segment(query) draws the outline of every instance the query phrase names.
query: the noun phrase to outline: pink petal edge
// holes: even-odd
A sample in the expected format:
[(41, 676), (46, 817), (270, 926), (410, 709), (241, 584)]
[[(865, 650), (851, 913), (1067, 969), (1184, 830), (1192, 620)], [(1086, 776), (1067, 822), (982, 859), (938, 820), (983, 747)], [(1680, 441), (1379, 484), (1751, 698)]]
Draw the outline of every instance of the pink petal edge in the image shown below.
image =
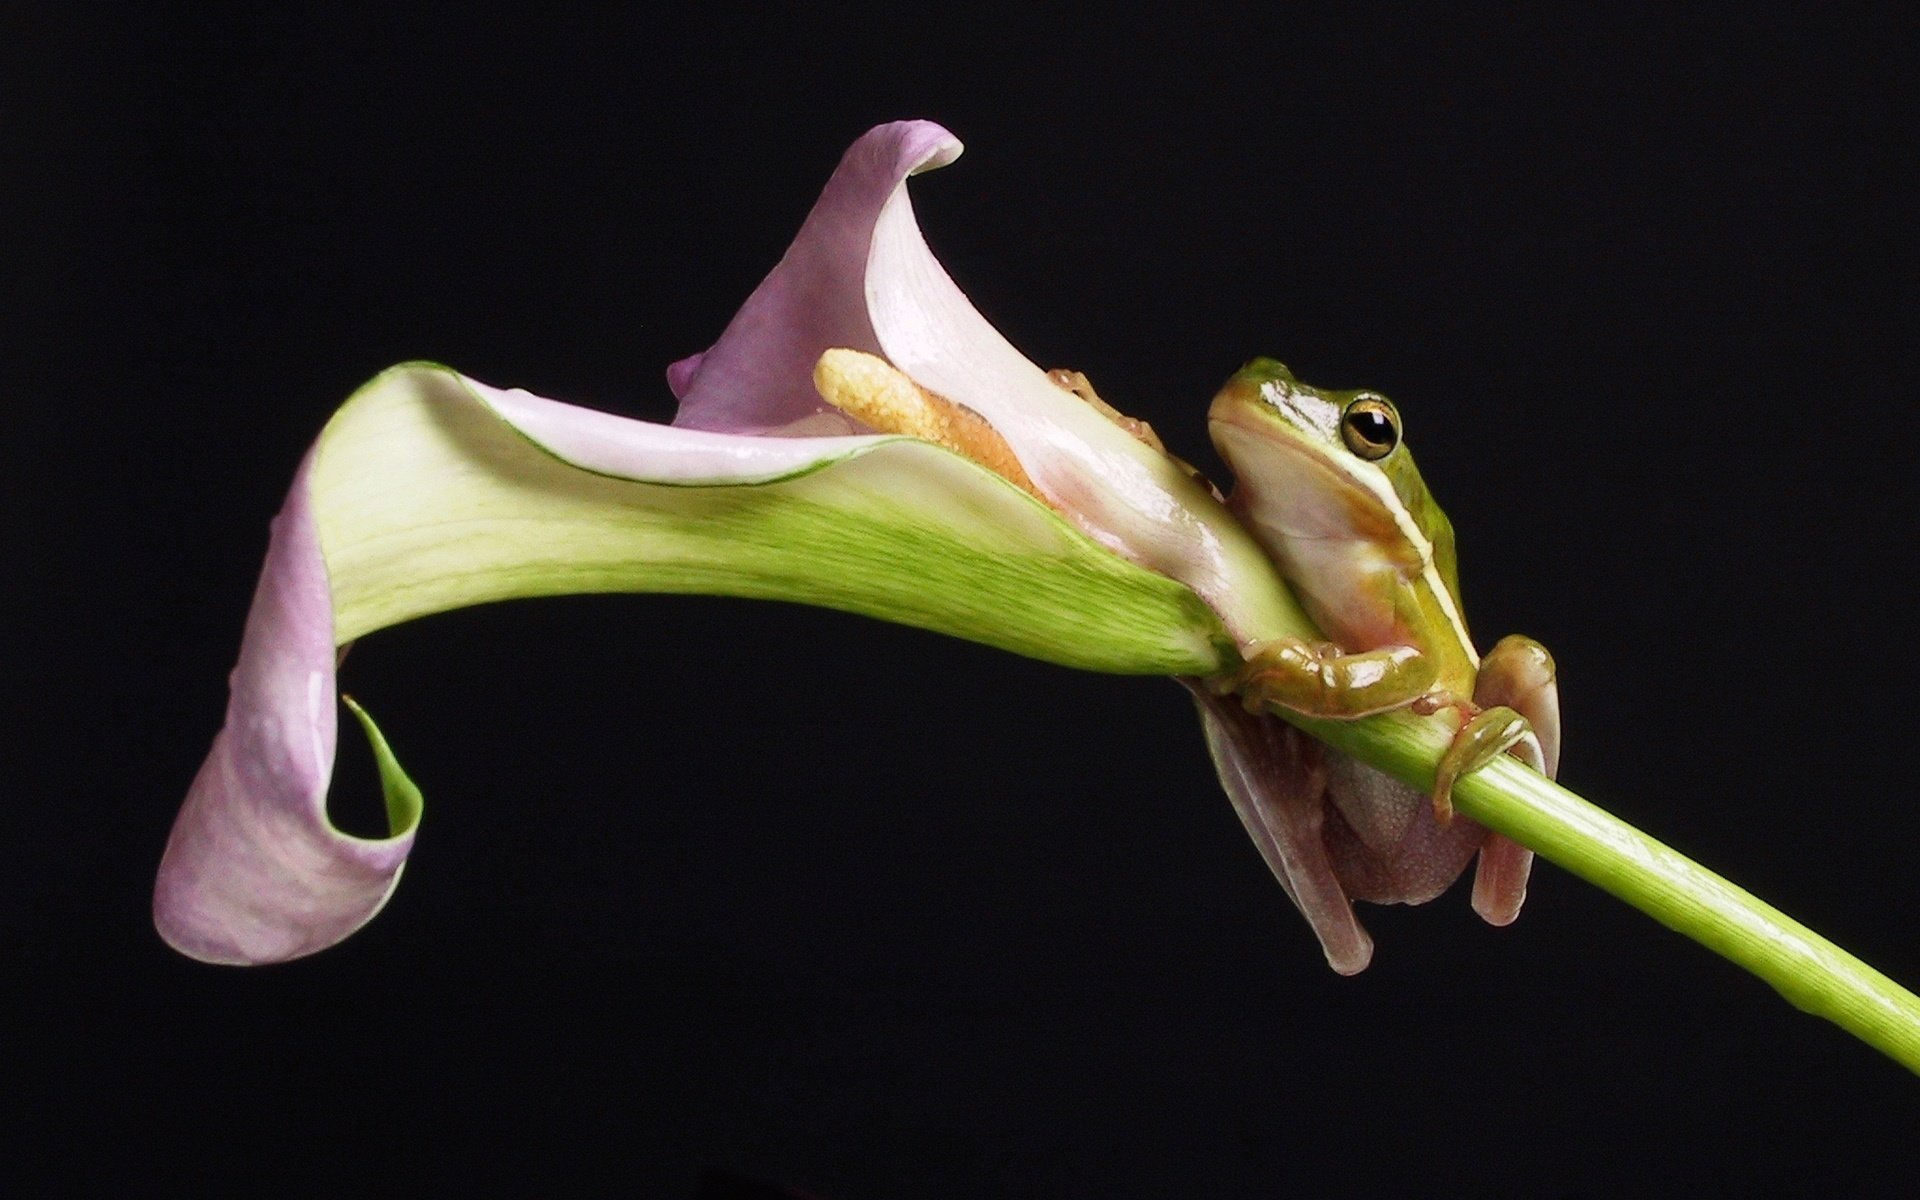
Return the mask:
[(249, 964), (287, 960), (333, 945), (370, 920), (390, 896), (414, 839), (413, 828), (381, 840), (342, 835), (326, 818), (325, 797), (336, 748), (337, 721), (332, 601), (308, 494), (312, 452), (299, 468), (284, 508), (273, 523), (271, 540), (231, 680), (227, 716), (173, 826), (157, 877), (154, 900), (155, 927), (169, 944), (191, 957), (216, 963)]
[(754, 436), (656, 424), (544, 398), (520, 389), (498, 389), (463, 376), (460, 381), (491, 410), (525, 436), (564, 461), (594, 472), (655, 482), (695, 485), (705, 483), (733, 485), (760, 483), (787, 477), (895, 438), (891, 435), (816, 436), (803, 438)]

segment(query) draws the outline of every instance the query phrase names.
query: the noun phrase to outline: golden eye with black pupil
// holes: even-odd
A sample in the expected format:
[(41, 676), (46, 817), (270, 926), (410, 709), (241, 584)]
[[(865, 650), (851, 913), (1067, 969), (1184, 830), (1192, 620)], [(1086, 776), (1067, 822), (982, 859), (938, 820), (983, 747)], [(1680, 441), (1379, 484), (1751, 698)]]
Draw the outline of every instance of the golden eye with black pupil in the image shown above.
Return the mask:
[(1343, 412), (1340, 426), (1343, 439), (1348, 449), (1361, 458), (1370, 461), (1376, 461), (1390, 454), (1398, 444), (1400, 436), (1398, 415), (1390, 403), (1378, 396), (1363, 396), (1352, 401)]

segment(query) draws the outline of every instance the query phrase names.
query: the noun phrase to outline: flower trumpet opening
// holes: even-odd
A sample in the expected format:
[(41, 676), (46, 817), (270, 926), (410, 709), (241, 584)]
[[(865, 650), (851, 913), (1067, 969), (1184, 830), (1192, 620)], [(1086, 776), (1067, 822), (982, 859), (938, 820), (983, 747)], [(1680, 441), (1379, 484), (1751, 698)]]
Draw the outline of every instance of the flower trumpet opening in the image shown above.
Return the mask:
[(915, 219), (906, 180), (956, 160), (962, 145), (939, 125), (921, 121), (879, 126), (850, 147), (791, 246), (710, 349), (672, 365), (667, 379), (681, 403), (676, 426), (787, 437), (866, 428), (815, 387), (814, 368), (828, 351), (849, 350), (878, 359), (925, 393), (981, 418), (1010, 456), (1035, 493), (1103, 546), (1188, 586), (1204, 598), (1242, 645), (1312, 629), (1267, 557), (1206, 484), (1136, 429), (1141, 423), (1111, 417), (1108, 405), (1047, 377), (980, 314), (932, 255)]

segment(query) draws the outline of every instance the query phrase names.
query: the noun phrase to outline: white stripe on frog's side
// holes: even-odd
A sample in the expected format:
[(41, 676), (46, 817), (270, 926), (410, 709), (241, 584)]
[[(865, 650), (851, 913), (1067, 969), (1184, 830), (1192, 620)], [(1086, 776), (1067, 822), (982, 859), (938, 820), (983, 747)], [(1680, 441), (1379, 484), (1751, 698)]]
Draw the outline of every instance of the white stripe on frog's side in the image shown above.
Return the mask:
[(1454, 597), (1439, 574), (1431, 541), (1418, 526), (1382, 471), (1353, 468), (1342, 462), (1341, 469), (1362, 486), (1368, 489), (1392, 516), (1402, 535), (1419, 554), (1423, 579), (1435, 596), (1469, 662), (1477, 669), (1481, 660), (1470, 639)]
[[(1468, 661), (1477, 669), (1481, 659), (1472, 644), (1455, 599), (1438, 572), (1432, 545), (1382, 471), (1368, 463), (1365, 467), (1349, 456), (1334, 454), (1325, 456), (1340, 471), (1368, 490), (1393, 518), (1402, 536), (1418, 552), (1423, 580), (1433, 592)], [(1340, 409), (1315, 394), (1316, 406), (1310, 409), (1300, 403), (1297, 392), (1273, 380), (1260, 385), (1261, 396), (1269, 405), (1287, 411), (1297, 423), (1316, 428), (1327, 445), (1337, 445), (1341, 438), (1335, 426)]]

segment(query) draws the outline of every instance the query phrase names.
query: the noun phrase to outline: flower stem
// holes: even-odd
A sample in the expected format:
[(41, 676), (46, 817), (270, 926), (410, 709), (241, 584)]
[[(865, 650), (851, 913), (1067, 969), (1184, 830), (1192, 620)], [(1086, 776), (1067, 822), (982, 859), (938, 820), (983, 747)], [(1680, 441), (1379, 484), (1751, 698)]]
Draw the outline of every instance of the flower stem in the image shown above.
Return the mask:
[[(1763, 979), (1799, 1009), (1831, 1021), (1916, 1073), (1920, 1073), (1920, 999), (1863, 961), (1725, 879), (1509, 758), (1462, 778), (1453, 795), (1457, 811), (1513, 839)], [(1399, 712), (1360, 722), (1298, 721), (1311, 734), (1416, 786), (1431, 787), (1435, 762), (1447, 736), (1429, 722)]]

